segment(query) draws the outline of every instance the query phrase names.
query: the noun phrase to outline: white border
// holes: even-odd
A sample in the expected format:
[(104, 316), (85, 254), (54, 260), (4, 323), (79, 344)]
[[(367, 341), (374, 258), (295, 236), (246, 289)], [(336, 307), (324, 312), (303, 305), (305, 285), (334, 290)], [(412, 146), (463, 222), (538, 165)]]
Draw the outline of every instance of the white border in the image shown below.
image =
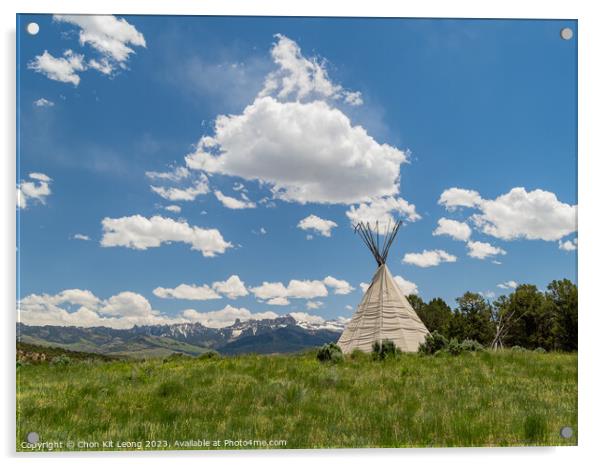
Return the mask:
[[(148, 464), (159, 464), (173, 456), (181, 464), (204, 462), (244, 462), (250, 465), (280, 464), (285, 461), (289, 466), (312, 462), (361, 464), (372, 458), (383, 463), (443, 463), (505, 465), (509, 463), (584, 464), (592, 462), (598, 445), (600, 402), (602, 365), (599, 358), (602, 323), (598, 281), (601, 255), (597, 235), (600, 223), (599, 201), (602, 197), (600, 180), (602, 152), (600, 122), (594, 118), (600, 104), (602, 40), (602, 26), (596, 14), (594, 1), (535, 1), (521, 0), (489, 1), (464, 0), (444, 1), (408, 0), (400, 2), (381, 0), (359, 1), (308, 0), (293, 2), (270, 0), (172, 0), (166, 1), (114, 0), (96, 1), (66, 0), (60, 1), (6, 0), (0, 3), (1, 10), (3, 63), (1, 75), (2, 87), (1, 140), (4, 144), (2, 200), (1, 284), (2, 288), (4, 344), (2, 398), (5, 408), (1, 428), (2, 451), (9, 464), (16, 462), (14, 450), (14, 390), (15, 220), (15, 13), (198, 14), (296, 16), (367, 16), (515, 18), (559, 18), (579, 20), (579, 283), (580, 312), (579, 391), (579, 447), (558, 448), (355, 450), (209, 452), (186, 452), (119, 454), (73, 454), (44, 455), (43, 460), (48, 464), (104, 464), (110, 459), (111, 463), (120, 464), (132, 459)], [(43, 456), (20, 456), (20, 464), (30, 464)]]

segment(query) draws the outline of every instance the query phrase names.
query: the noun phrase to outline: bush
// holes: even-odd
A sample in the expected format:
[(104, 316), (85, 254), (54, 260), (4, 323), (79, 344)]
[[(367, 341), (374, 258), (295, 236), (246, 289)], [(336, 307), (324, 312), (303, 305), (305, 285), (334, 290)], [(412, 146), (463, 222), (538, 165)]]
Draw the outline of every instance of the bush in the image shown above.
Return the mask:
[(463, 349), (462, 345), (456, 338), (452, 338), (448, 343), (447, 347), (446, 349), (449, 354), (456, 356), (462, 353)]
[(425, 354), (434, 354), (438, 351), (446, 348), (448, 344), (447, 338), (435, 330), (431, 334), (427, 335), (424, 342), (420, 344), (419, 348), (419, 352)]
[(547, 353), (547, 352), (544, 348), (540, 347), (538, 347), (533, 351), (536, 353)]
[(52, 358), (51, 363), (52, 365), (63, 366), (67, 366), (67, 365), (71, 364), (72, 360), (68, 356), (64, 355), (59, 355)]
[(325, 344), (318, 350), (317, 355), (318, 360), (323, 363), (328, 362), (337, 363), (343, 361), (343, 355), (340, 347), (332, 342), (331, 343)]
[(372, 354), (374, 359), (384, 360), (395, 356), (400, 353), (400, 351), (391, 340), (384, 340), (381, 342), (377, 341), (373, 343), (372, 350)]
[(190, 355), (182, 353), (177, 352), (171, 354), (163, 359), (164, 363), (186, 359), (190, 359), (191, 357)]
[(517, 352), (525, 352), (526, 350), (525, 348), (519, 345), (516, 345), (512, 347), (511, 350)]
[(220, 353), (214, 350), (210, 350), (197, 356), (197, 359), (203, 360), (205, 359), (209, 359), (216, 358), (220, 357)]
[(361, 360), (361, 359), (366, 357), (366, 353), (363, 351), (357, 348), (353, 350), (349, 356), (352, 360)]
[(465, 339), (467, 340), (462, 341), (461, 346), (463, 351), (476, 352), (483, 351), (484, 349), (483, 345), (477, 341), (475, 340), (469, 339)]

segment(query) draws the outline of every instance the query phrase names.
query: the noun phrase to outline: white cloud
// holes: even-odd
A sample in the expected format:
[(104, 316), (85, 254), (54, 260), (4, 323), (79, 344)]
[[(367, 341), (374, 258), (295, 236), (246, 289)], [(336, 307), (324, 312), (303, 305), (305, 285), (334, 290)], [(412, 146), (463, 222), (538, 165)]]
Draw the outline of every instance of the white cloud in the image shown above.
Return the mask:
[(346, 304), (345, 309), (349, 310), (353, 310), (353, 307), (351, 305), (347, 305)]
[(244, 282), (240, 279), (238, 275), (232, 275), (225, 281), (220, 281), (212, 283), (212, 288), (219, 293), (226, 296), (231, 299), (248, 295), (249, 293), (246, 288)]
[(90, 237), (86, 235), (78, 233), (73, 235), (73, 239), (75, 239), (85, 241), (90, 241)]
[(101, 56), (100, 61), (95, 60), (91, 66), (106, 74), (110, 74), (115, 66), (125, 69), (128, 58), (135, 51), (129, 46), (146, 47), (145, 37), (137, 29), (123, 18), (119, 19), (111, 15), (53, 15), (54, 21), (69, 23), (79, 27), (79, 41), (82, 46), (87, 44), (94, 48)]
[(181, 211), (181, 207), (177, 205), (169, 205), (164, 207), (165, 209), (166, 210), (175, 213), (180, 213)]
[(301, 50), (296, 42), (281, 34), (276, 34), (276, 43), (272, 46), (271, 55), (278, 68), (267, 76), (260, 96), (276, 95), (280, 99), (290, 99), (300, 100), (308, 97), (340, 99), (351, 105), (359, 105), (363, 103), (360, 92), (345, 91), (340, 85), (335, 84), (329, 79), (324, 61), (320, 62), (316, 57), (307, 58), (302, 55)]
[[(317, 280), (300, 280), (294, 279), (289, 281), (287, 287), (281, 282), (264, 282), (259, 286), (251, 288), (250, 289), (257, 299), (266, 300), (267, 304), (276, 305), (285, 305), (289, 304), (289, 298), (306, 299), (313, 299), (319, 297), (324, 297), (328, 295), (328, 291), (323, 281)], [(339, 284), (339, 290), (343, 290), (341, 282)], [(329, 283), (334, 286), (332, 282)]]
[(51, 101), (44, 98), (40, 98), (36, 100), (35, 100), (33, 104), (37, 107), (51, 107), (55, 105), (54, 102)]
[(218, 229), (207, 229), (195, 226), (190, 226), (187, 222), (156, 216), (149, 218), (137, 215), (127, 217), (115, 218), (106, 218), (102, 219), (103, 233), (101, 243), (102, 247), (110, 247), (121, 246), (136, 249), (144, 250), (148, 248), (158, 247), (164, 242), (181, 242), (191, 245), (191, 249), (199, 251), (206, 257), (212, 257), (217, 254), (221, 254), (233, 246), (230, 242), (225, 241)]
[(505, 255), (506, 251), (501, 248), (494, 246), (487, 242), (473, 241), (469, 241), (467, 244), (469, 250), (468, 255), (471, 257), (479, 259), (484, 259), (491, 256), (500, 255)]
[(369, 283), (361, 282), (359, 285), (363, 293), (366, 293), (370, 285)]
[(325, 319), (320, 316), (314, 315), (309, 314), (304, 312), (292, 312), (288, 314), (298, 322), (303, 322), (317, 324), (325, 323)]
[(502, 289), (515, 289), (518, 287), (518, 283), (517, 282), (513, 280), (510, 280), (503, 283), (497, 285), (497, 287), (501, 288)]
[(228, 305), (221, 310), (205, 312), (199, 312), (192, 309), (188, 309), (182, 312), (182, 317), (191, 322), (198, 322), (207, 327), (216, 328), (222, 328), (234, 324), (237, 319), (241, 321), (268, 319), (273, 319), (279, 316), (275, 313), (270, 311), (259, 313), (253, 313), (245, 308), (238, 308)]
[(425, 250), (421, 253), (406, 253), (403, 258), (402, 262), (425, 268), (426, 267), (438, 266), (441, 262), (454, 262), (457, 260), (456, 256), (450, 254), (443, 250)]
[(473, 215), (474, 222), (484, 233), (501, 239), (510, 240), (522, 238), (555, 241), (577, 230), (577, 206), (563, 203), (559, 201), (554, 193), (549, 192), (538, 189), (528, 192), (523, 187), (517, 187), (493, 200), (482, 200), (479, 206), (481, 213)]
[(395, 217), (400, 216), (404, 217), (407, 221), (412, 222), (418, 220), (422, 217), (416, 213), (415, 205), (408, 203), (404, 198), (384, 197), (368, 203), (361, 203), (356, 207), (352, 205), (346, 213), (352, 224), (356, 224), (360, 222), (369, 222), (373, 228), (378, 221), (379, 229), (384, 232), (388, 225), (393, 225), (395, 222)]
[(418, 287), (416, 284), (398, 275), (393, 277), (400, 288), (403, 294), (406, 296), (414, 294), (415, 295), (419, 294)]
[(323, 308), (324, 303), (320, 301), (307, 301), (306, 305), (307, 309), (312, 309), (312, 310), (321, 308), (322, 306)]
[(433, 234), (434, 236), (443, 235), (447, 235), (457, 240), (466, 241), (470, 238), (471, 234), (471, 230), (469, 226), (465, 223), (450, 219), (444, 218), (440, 218), (438, 221), (438, 227), (434, 230)]
[(344, 280), (340, 280), (335, 278), (336, 277), (328, 276), (322, 281), (326, 286), (334, 289), (334, 294), (345, 295), (351, 293), (354, 289), (350, 284), (350, 283)]
[(37, 56), (27, 64), (28, 68), (36, 72), (41, 73), (48, 77), (49, 79), (72, 84), (76, 87), (80, 81), (80, 77), (77, 73), (85, 70), (86, 68), (83, 55), (77, 54), (70, 50), (66, 50), (62, 57), (55, 57), (45, 50), (42, 55)]
[(287, 201), (349, 204), (397, 194), (399, 190), (399, 166), (407, 161), (406, 153), (386, 144), (378, 144), (361, 126), (352, 126), (348, 117), (338, 110), (321, 101), (307, 103), (293, 102), (282, 103), (270, 97), (257, 98), (239, 115), (219, 115), (216, 120), (214, 135), (201, 138), (196, 151), (185, 158), (188, 168), (240, 177), (249, 180), (259, 180), (272, 186), (274, 196)]
[(151, 190), (166, 200), (175, 201), (192, 201), (200, 195), (207, 194), (209, 191), (208, 178), (202, 174), (199, 179), (195, 181), (192, 185), (186, 188), (174, 187), (151, 186)]
[(553, 241), (559, 240), (565, 236), (576, 231), (577, 227), (577, 206), (560, 202), (554, 193), (538, 189), (528, 191), (522, 187), (516, 187), (492, 200), (484, 199), (475, 191), (456, 188), (448, 189), (442, 193), (439, 203), (445, 206), (449, 211), (457, 207), (467, 207), (476, 208), (478, 212), (471, 216), (471, 220), (484, 233), (500, 239), (509, 240), (522, 239)]
[(231, 209), (242, 209), (255, 208), (256, 204), (250, 201), (237, 199), (223, 194), (221, 191), (217, 190), (214, 193), (217, 199), (221, 202), (224, 207)]
[(29, 173), (29, 178), (34, 181), (23, 181), (17, 185), (16, 195), (17, 203), (17, 207), (24, 210), (32, 199), (44, 205), (47, 197), (52, 193), (49, 185), (52, 180), (47, 175), (40, 173)]
[(497, 260), (493, 260), (492, 263), (496, 265), (501, 265), (502, 263), (502, 262)]
[(574, 240), (560, 241), (558, 242), (559, 246), (559, 249), (566, 251), (572, 251), (576, 250), (578, 245), (578, 241), (577, 238), (572, 239)]
[(135, 325), (169, 324), (182, 321), (181, 319), (168, 317), (153, 309), (148, 301), (142, 296), (136, 293), (128, 291), (119, 293), (105, 300), (101, 300), (88, 290), (70, 289), (55, 295), (40, 295), (32, 294), (22, 299), (18, 304), (18, 321), (28, 325), (53, 325), (87, 327), (98, 326), (104, 326), (114, 328), (130, 328)]
[(207, 285), (203, 285), (199, 286), (195, 285), (182, 284), (172, 289), (168, 288), (158, 287), (153, 290), (154, 295), (161, 298), (169, 298), (191, 300), (206, 300), (221, 299), (220, 295)]
[(310, 234), (307, 234), (306, 236), (306, 240), (313, 240), (314, 236)]
[(261, 227), (259, 231), (261, 235), (262, 234), (263, 235), (267, 234), (267, 230), (263, 227)]
[(487, 299), (491, 299), (495, 298), (496, 295), (495, 292), (491, 291), (487, 291), (483, 292), (479, 292), (479, 294), (483, 297)]
[(303, 219), (298, 223), (297, 227), (303, 230), (313, 230), (325, 237), (331, 237), (331, 230), (335, 227), (337, 227), (337, 223), (333, 221), (321, 218), (313, 214), (308, 216)]
[(478, 192), (473, 190), (468, 190), (454, 187), (446, 190), (442, 193), (438, 202), (446, 208), (446, 210), (452, 211), (459, 207), (475, 207), (481, 202), (481, 198)]
[(173, 182), (178, 182), (184, 180), (190, 176), (190, 172), (186, 167), (180, 166), (176, 166), (165, 172), (149, 171), (145, 172), (145, 174), (149, 179), (154, 180), (165, 180)]

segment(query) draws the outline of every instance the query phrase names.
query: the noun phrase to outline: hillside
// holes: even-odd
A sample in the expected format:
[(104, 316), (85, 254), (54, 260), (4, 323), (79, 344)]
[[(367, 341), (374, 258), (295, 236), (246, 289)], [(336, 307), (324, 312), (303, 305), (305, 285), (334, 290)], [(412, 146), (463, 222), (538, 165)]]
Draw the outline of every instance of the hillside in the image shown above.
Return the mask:
[[(65, 365), (25, 365), (17, 369), (18, 384), (17, 399), (17, 449), (24, 449), (21, 443), (29, 431), (40, 432), (42, 441), (99, 441), (140, 441), (140, 449), (169, 448), (310, 448), (466, 446), (573, 445), (577, 443), (577, 354), (508, 351), (469, 353), (458, 356), (424, 356), (405, 354), (394, 360), (372, 361), (368, 355), (349, 358), (337, 365), (319, 364), (313, 352), (297, 355), (173, 358), (169, 360), (121, 361), (92, 364), (82, 362)], [(576, 434), (570, 439), (562, 439), (558, 433), (563, 426), (571, 426)], [(199, 445), (198, 440), (220, 441), (219, 445)], [(260, 444), (223, 443), (250, 439)], [(145, 444), (147, 440), (166, 442)], [(76, 444), (71, 449), (86, 449)]]

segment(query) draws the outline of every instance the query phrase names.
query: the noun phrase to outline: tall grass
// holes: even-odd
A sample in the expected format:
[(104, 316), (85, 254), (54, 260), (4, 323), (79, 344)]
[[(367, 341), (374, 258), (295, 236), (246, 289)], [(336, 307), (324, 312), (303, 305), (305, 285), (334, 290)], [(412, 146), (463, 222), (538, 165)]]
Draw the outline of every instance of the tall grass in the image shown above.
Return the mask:
[[(178, 358), (165, 362), (159, 360), (72, 364), (67, 366), (27, 365), (18, 368), (17, 449), (22, 450), (21, 443), (30, 431), (38, 432), (42, 441), (129, 441), (162, 440), (169, 442), (167, 448), (176, 448), (175, 442), (196, 439), (222, 442), (205, 448), (238, 448), (246, 445), (225, 445), (223, 440), (286, 440), (286, 448), (562, 445), (575, 445), (577, 436), (577, 355), (571, 354), (500, 351), (430, 357), (408, 354), (382, 361), (374, 361), (367, 355), (355, 354), (339, 364), (320, 364), (313, 353), (290, 356), (261, 356), (251, 355), (223, 358)], [(571, 426), (576, 434), (570, 439), (562, 439), (558, 433), (563, 426)]]

